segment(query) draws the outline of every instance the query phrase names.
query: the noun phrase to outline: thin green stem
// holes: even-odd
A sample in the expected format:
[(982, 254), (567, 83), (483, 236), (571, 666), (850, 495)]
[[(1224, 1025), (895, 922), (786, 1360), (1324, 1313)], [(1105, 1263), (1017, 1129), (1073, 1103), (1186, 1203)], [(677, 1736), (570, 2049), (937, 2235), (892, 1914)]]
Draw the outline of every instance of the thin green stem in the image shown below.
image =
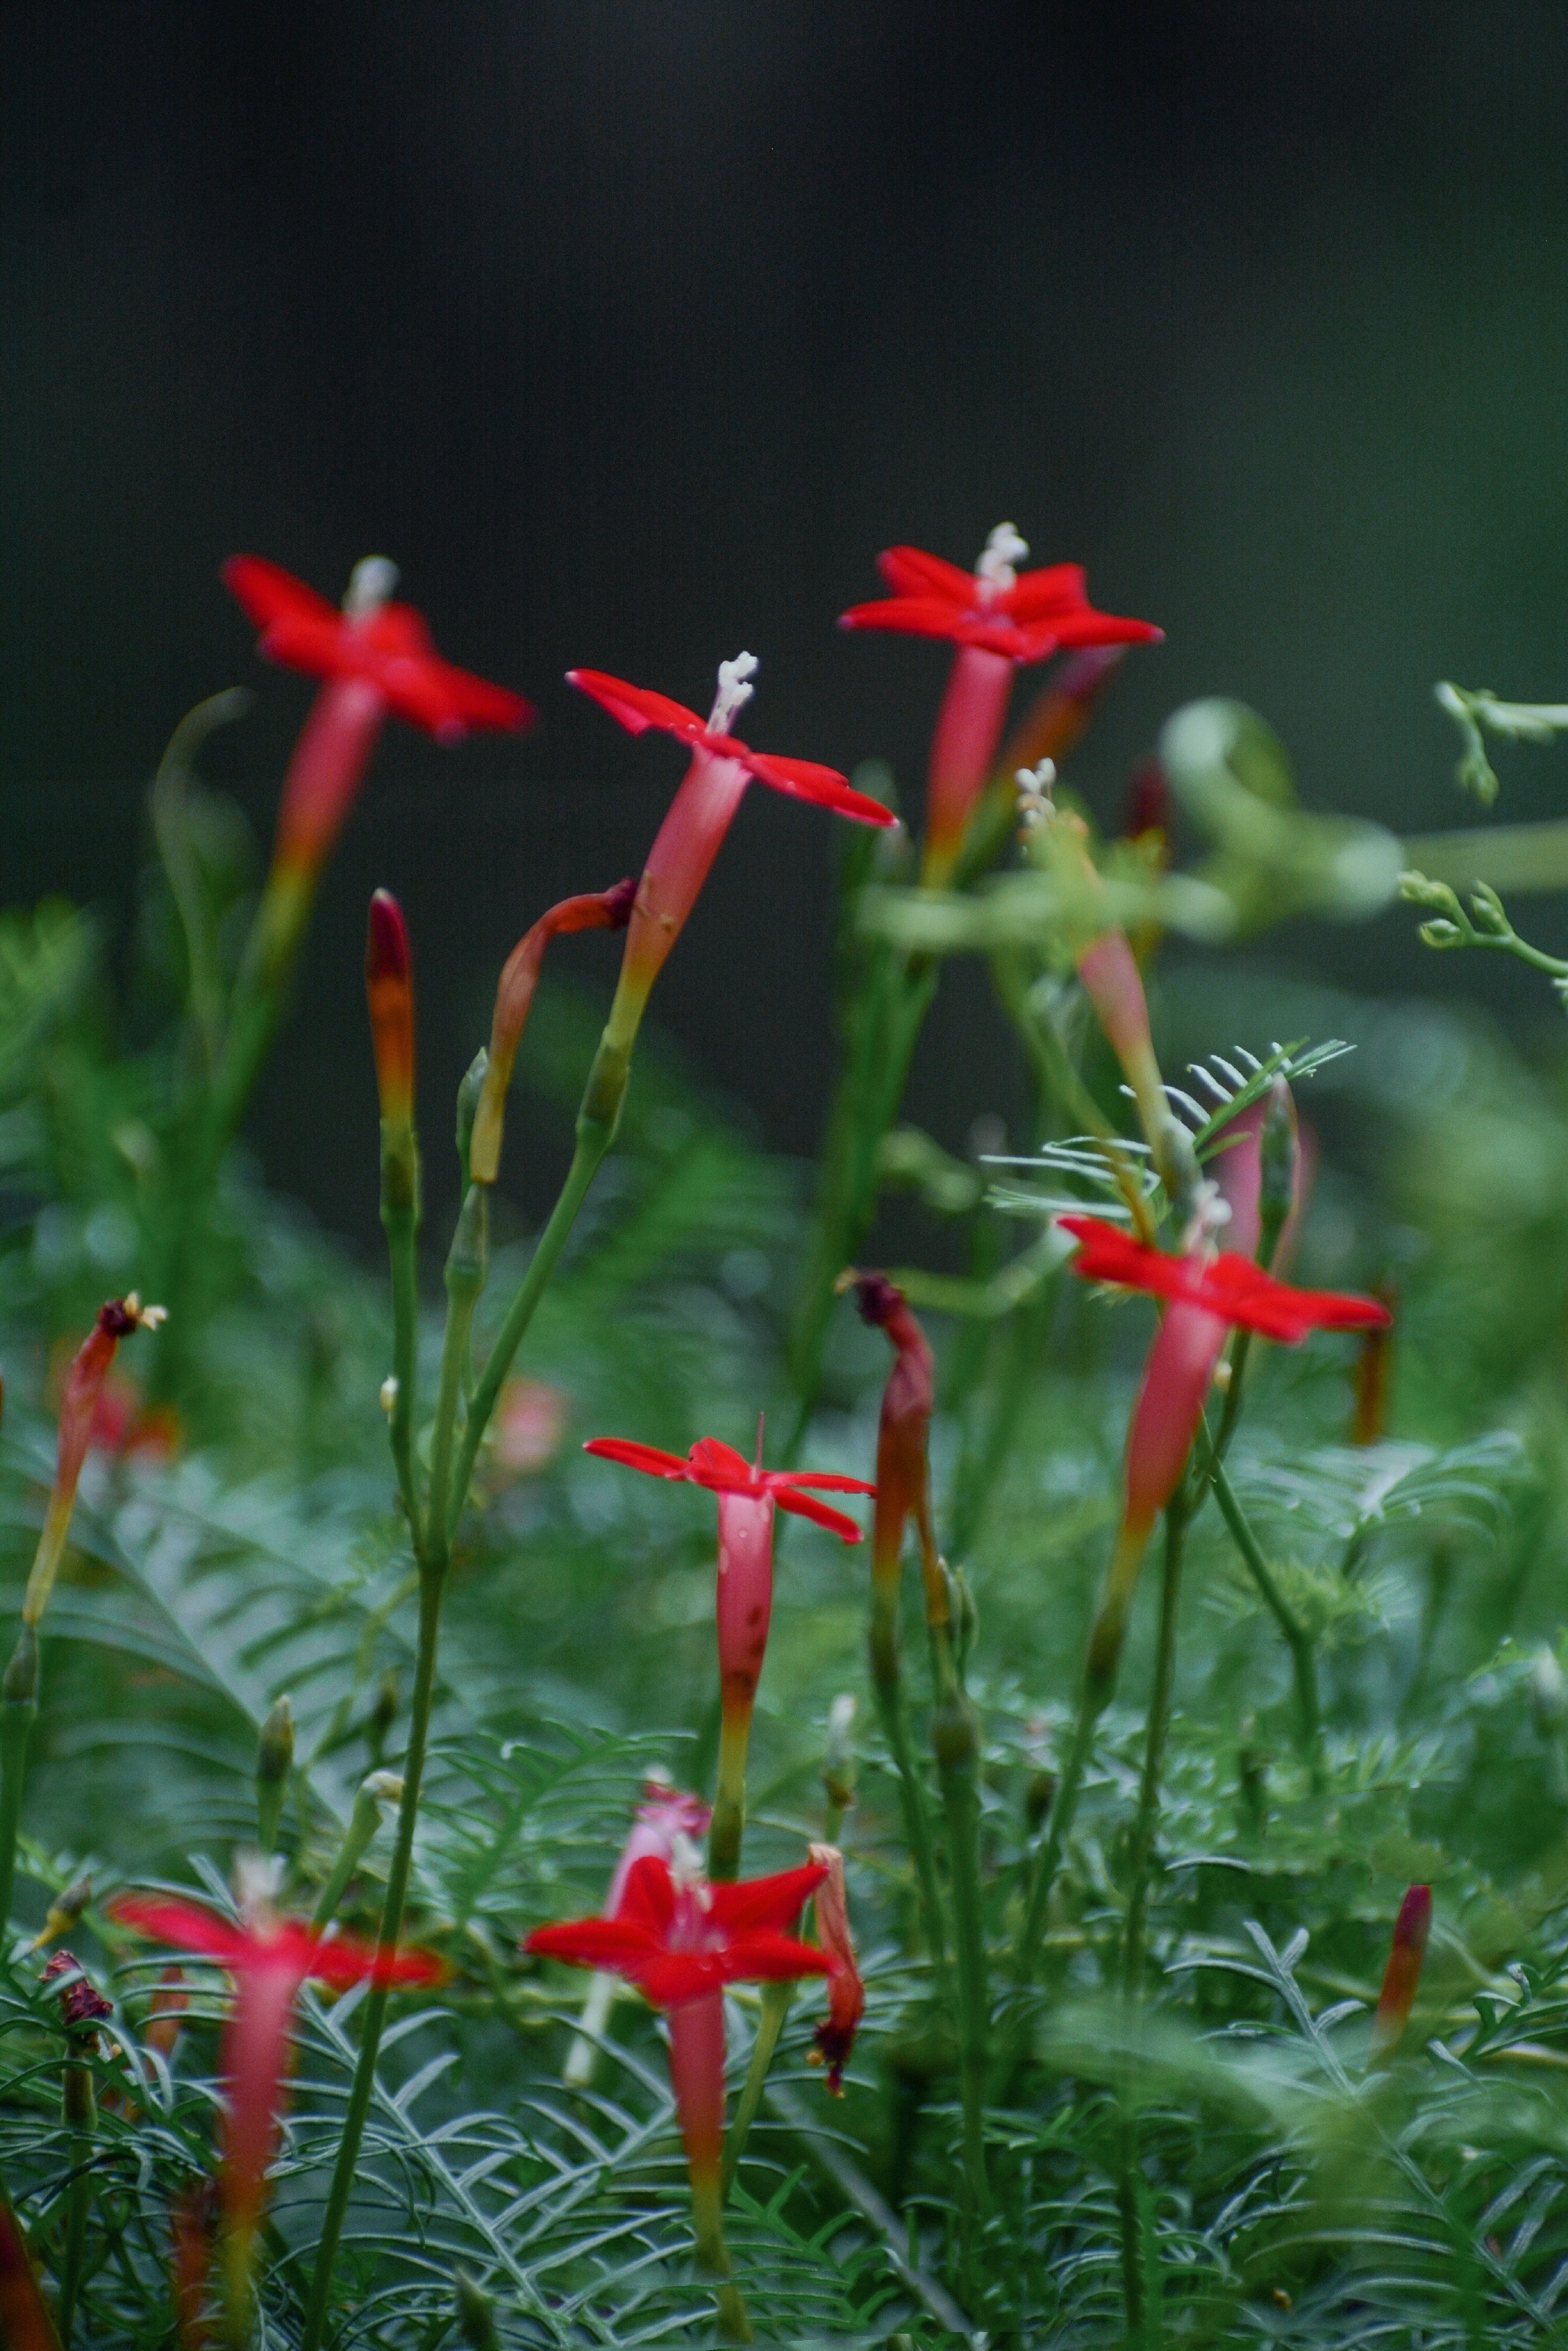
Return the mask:
[[(69, 2156), (73, 2175), (67, 2194), (67, 2224), (60, 2272), (57, 2325), (63, 2351), (70, 2351), (76, 2306), (80, 2290), (92, 2189), (88, 2167), (90, 2158), (90, 2137), (78, 2128), (70, 2138)], [(90, 2126), (95, 2105), (90, 2067), (68, 2062), (63, 2099), (68, 2120), (74, 2109)]]
[(456, 1510), (450, 1508), (453, 1456), (474, 1317), (485, 1281), (487, 1252), (488, 1190), (484, 1185), (469, 1184), (458, 1217), (444, 1271), (448, 1302), (432, 1441), (430, 1482), (423, 1545), (431, 1564), (443, 1572), (450, 1553), (451, 1538), (471, 1472), (473, 1455), (465, 1452)]
[(735, 2281), (723, 2223), (724, 2192), (716, 2169), (710, 2178), (692, 2174), (692, 2185), (696, 2263), (713, 2282), (719, 2324), (719, 2340), (726, 2344), (748, 2344), (755, 2340), (744, 2301)]
[(1213, 1460), (1212, 1481), (1217, 1501), (1239, 1552), (1264, 1603), (1270, 1611), (1290, 1650), (1297, 1700), (1300, 1741), (1315, 1788), (1321, 1786), (1322, 1774), (1321, 1708), (1317, 1683), (1315, 1652), (1310, 1636), (1285, 1600), (1237, 1499), (1221, 1460)]
[(873, 1684), (883, 1731), (898, 1780), (906, 1841), (914, 1862), (923, 1931), (940, 1984), (946, 1976), (947, 1954), (942, 1903), (925, 1793), (909, 1732), (902, 1676), (895, 1641), (878, 1638), (884, 1628), (873, 1622)]
[(37, 1713), (38, 1646), (35, 1628), (24, 1622), (11, 1659), (0, 1684), (0, 1951), (7, 1950), (28, 1742)]
[(1046, 1928), (1050, 1899), (1076, 1811), (1098, 1719), (1105, 1702), (1086, 1684), (1082, 1694), (1072, 1740), (1050, 1808), (1046, 1841), (1034, 1876), (1025, 1915), (1015, 1944), (1012, 1970), (1017, 1984), (1027, 1985), (1032, 1980)]
[(416, 1396), (419, 1306), (417, 1241), (421, 1215), (418, 1146), (411, 1129), (389, 1130), (383, 1122), (382, 1149), (382, 1218), (387, 1239), (392, 1304), (392, 1375), (394, 1383), (390, 1416), (390, 1439), (396, 1476), (416, 1555), (421, 1554), (423, 1540), (413, 1461), (413, 1434)]
[(743, 2088), (727, 2136), (721, 2179), (721, 2196), (727, 2200), (743, 2156), (747, 2140), (766, 2091), (769, 2071), (793, 1999), (795, 1987), (791, 1980), (763, 1985), (758, 2022)]
[[(451, 1521), (444, 1531), (449, 1541), (465, 1501), (478, 1449), (507, 1373), (529, 1325), (613, 1134), (584, 1134), (584, 1122), (580, 1119), (576, 1149), (562, 1188), (487, 1356), (485, 1368), (475, 1385), (452, 1490)], [(433, 1542), (435, 1532), (434, 1518), (430, 1525)]]
[[(319, 2351), (324, 2332), (337, 2252), (357, 2175), (360, 2149), (374, 2086), (376, 2065), (391, 1994), (389, 1986), (373, 1987), (365, 1998), (361, 2045), (319, 2243), (300, 2351)], [(427, 1568), (422, 1574), (418, 1646), (408, 1745), (402, 1766), (403, 1792), (379, 1937), (381, 1950), (394, 1949), (401, 1931), (412, 1869), (414, 1834), (435, 1684), (442, 1583), (439, 1575)]]
[(1161, 1775), (1171, 1716), (1182, 1563), (1188, 1511), (1181, 1489), (1166, 1510), (1166, 1538), (1155, 1677), (1146, 1721), (1145, 1753), (1132, 1839), (1129, 1890), (1122, 1962), (1123, 1987), (1129, 1998), (1135, 1994), (1141, 1982), (1146, 1942), (1148, 1882), (1158, 1813)]
[(947, 1625), (934, 1624), (930, 1626), (934, 1673), (938, 1687), (932, 1730), (945, 1817), (952, 1892), (965, 2161), (975, 2211), (983, 2220), (993, 2210), (986, 2148), (985, 2102), (990, 2012), (978, 1848), (978, 1802), (979, 1737), (976, 1715), (959, 1677)]
[(716, 1794), (708, 1836), (708, 1876), (714, 1882), (731, 1882), (739, 1877), (747, 1805), (747, 1767), (751, 1711), (749, 1704), (742, 1710), (727, 1708), (721, 1717)]
[(1136, 2117), (1124, 2111), (1118, 2125), (1118, 2173), (1116, 2196), (1120, 2231), (1120, 2264), (1124, 2294), (1124, 2343), (1128, 2351), (1141, 2351), (1145, 2336), (1145, 2301), (1142, 2252), (1142, 2231), (1135, 2175), (1138, 2160)]

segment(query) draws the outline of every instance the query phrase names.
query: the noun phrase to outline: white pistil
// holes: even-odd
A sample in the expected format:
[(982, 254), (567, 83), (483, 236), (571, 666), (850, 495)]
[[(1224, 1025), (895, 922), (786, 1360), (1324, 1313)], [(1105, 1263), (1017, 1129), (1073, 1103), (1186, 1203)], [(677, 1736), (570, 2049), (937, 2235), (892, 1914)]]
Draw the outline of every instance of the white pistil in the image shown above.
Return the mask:
[(1000, 523), (992, 530), (975, 568), (979, 602), (988, 605), (1017, 584), (1016, 561), (1028, 556), (1030, 548), (1010, 522)]
[(749, 682), (758, 668), (758, 658), (746, 651), (730, 661), (721, 662), (717, 671), (717, 691), (707, 723), (709, 734), (727, 734), (738, 712), (752, 698), (755, 689)]
[(399, 580), (399, 569), (391, 559), (382, 556), (369, 556), (354, 565), (342, 603), (342, 610), (350, 622), (365, 622), (382, 610), (393, 594)]
[(234, 1863), (234, 1877), (238, 1906), (247, 1925), (265, 1929), (275, 1922), (275, 1905), (283, 1882), (285, 1865), (282, 1855), (266, 1855), (248, 1850), (236, 1854)]

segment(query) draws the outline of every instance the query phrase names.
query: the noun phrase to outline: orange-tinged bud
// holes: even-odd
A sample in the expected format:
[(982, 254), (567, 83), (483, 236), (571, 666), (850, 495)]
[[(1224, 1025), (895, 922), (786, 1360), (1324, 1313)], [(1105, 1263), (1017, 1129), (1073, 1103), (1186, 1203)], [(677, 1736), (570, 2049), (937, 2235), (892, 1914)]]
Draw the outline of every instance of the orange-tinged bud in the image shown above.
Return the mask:
[(630, 922), (638, 883), (629, 877), (604, 892), (583, 893), (559, 902), (536, 922), (508, 956), (498, 983), (486, 1071), (469, 1147), (469, 1171), (474, 1181), (493, 1185), (498, 1174), (506, 1101), (512, 1071), (548, 946), (556, 935), (591, 928), (620, 929)]
[[(1351, 1435), (1351, 1444), (1360, 1447), (1376, 1444), (1385, 1435), (1387, 1424), (1392, 1362), (1392, 1325), (1368, 1330), (1363, 1335), (1354, 1372), (1354, 1400)], [(1374, 1294), (1393, 1311), (1397, 1301), (1397, 1292), (1391, 1283), (1376, 1284)]]
[(1428, 1885), (1414, 1885), (1407, 1889), (1396, 1917), (1388, 1960), (1374, 2019), (1368, 2061), (1371, 2065), (1385, 2061), (1403, 2035), (1415, 2002), (1431, 1921), (1431, 1890)]
[(405, 919), (397, 899), (381, 888), (370, 899), (365, 975), (382, 1120), (390, 1127), (405, 1128), (413, 1124), (415, 1065), (412, 958)]
[(864, 1991), (849, 1921), (842, 1853), (831, 1844), (811, 1844), (809, 1860), (828, 1871), (814, 1897), (817, 1941), (833, 1965), (829, 1982), (829, 2015), (817, 2026), (810, 2063), (825, 2066), (829, 2093), (841, 2096), (841, 2079), (864, 2009)]

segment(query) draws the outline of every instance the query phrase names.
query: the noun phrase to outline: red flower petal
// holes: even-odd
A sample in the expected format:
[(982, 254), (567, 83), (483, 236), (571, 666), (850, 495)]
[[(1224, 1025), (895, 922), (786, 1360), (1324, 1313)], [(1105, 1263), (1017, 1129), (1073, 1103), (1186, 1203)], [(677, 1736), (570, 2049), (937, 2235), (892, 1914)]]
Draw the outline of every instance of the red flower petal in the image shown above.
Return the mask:
[(204, 1954), (227, 1966), (244, 1965), (251, 1956), (252, 1938), (240, 1928), (204, 1907), (175, 1897), (126, 1894), (116, 1896), (107, 1907), (110, 1917), (178, 1949)]
[(339, 626), (342, 617), (335, 606), (284, 568), (261, 558), (244, 554), (230, 558), (220, 567), (220, 577), (256, 626), (264, 631), (283, 620)]
[(582, 1450), (590, 1454), (631, 1467), (643, 1473), (666, 1479), (692, 1482), (692, 1468), (686, 1458), (663, 1449), (632, 1440), (607, 1437), (585, 1441)]
[(831, 1975), (835, 1963), (821, 1950), (775, 1930), (761, 1929), (736, 1936), (718, 1956), (726, 1981), (789, 1980), (805, 1975)]
[(680, 2008), (721, 1991), (727, 1978), (722, 1952), (675, 1952), (661, 1949), (650, 1959), (637, 1979), (648, 2001), (658, 2009)]
[(818, 763), (756, 753), (740, 747), (749, 769), (758, 779), (785, 794), (873, 825), (887, 827), (898, 821), (894, 811), (880, 802), (855, 790), (839, 772)]
[(799, 1489), (775, 1489), (774, 1498), (779, 1508), (793, 1514), (801, 1516), (835, 1535), (845, 1543), (859, 1543), (862, 1539), (862, 1531), (855, 1520)]
[(615, 1916), (618, 1922), (626, 1923), (655, 1938), (662, 1938), (667, 1932), (676, 1907), (675, 1886), (670, 1865), (659, 1855), (645, 1855), (634, 1861), (628, 1874)]
[(383, 1953), (375, 1946), (356, 1938), (342, 1935), (325, 1941), (311, 1938), (307, 1971), (311, 1977), (340, 1989), (363, 1980), (392, 1987), (435, 1984), (444, 1981), (450, 1970), (437, 1955), (415, 1949), (395, 1949)]
[(822, 1865), (810, 1864), (755, 1880), (716, 1884), (711, 1887), (711, 1916), (716, 1925), (727, 1932), (741, 1933), (765, 1928), (778, 1928), (790, 1925), (828, 1873)]
[(1021, 624), (1088, 608), (1085, 569), (1080, 564), (1067, 562), (1028, 571), (1019, 577), (1014, 586), (995, 599), (995, 609), (1005, 611), (1011, 619)]
[(877, 1491), (875, 1483), (842, 1473), (787, 1471), (765, 1472), (766, 1480), (771, 1486), (788, 1485), (793, 1487), (871, 1495)]
[(706, 738), (707, 729), (697, 713), (662, 694), (637, 686), (594, 669), (580, 668), (567, 672), (567, 681), (593, 698), (635, 737), (652, 726), (692, 743)]
[(1160, 1251), (1101, 1219), (1074, 1214), (1056, 1220), (1082, 1243), (1071, 1270), (1084, 1278), (1186, 1301), (1238, 1325), (1287, 1343), (1298, 1343), (1314, 1328), (1357, 1329), (1387, 1327), (1393, 1320), (1385, 1304), (1359, 1295), (1302, 1290), (1277, 1281), (1249, 1259), (1226, 1252), (1208, 1262)]
[(659, 1947), (657, 1938), (648, 1928), (620, 1918), (589, 1917), (539, 1927), (524, 1938), (525, 1950), (585, 1968), (628, 1972), (640, 1970)]
[(894, 595), (904, 597), (935, 597), (967, 607), (973, 605), (977, 593), (975, 575), (942, 558), (913, 547), (901, 545), (885, 550), (877, 557), (877, 569)]
[(688, 1456), (693, 1479), (716, 1490), (744, 1490), (751, 1489), (757, 1481), (757, 1475), (751, 1464), (736, 1448), (716, 1438), (704, 1437), (693, 1444)]

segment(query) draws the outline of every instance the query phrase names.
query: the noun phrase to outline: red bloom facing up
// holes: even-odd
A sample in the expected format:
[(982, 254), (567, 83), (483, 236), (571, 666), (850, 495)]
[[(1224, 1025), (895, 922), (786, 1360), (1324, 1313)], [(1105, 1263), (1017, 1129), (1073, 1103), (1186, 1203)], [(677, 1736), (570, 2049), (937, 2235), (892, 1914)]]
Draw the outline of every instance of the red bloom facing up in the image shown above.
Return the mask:
[(652, 2005), (669, 2011), (671, 2074), (696, 2208), (699, 2252), (712, 2263), (722, 2236), (717, 2198), (723, 2138), (725, 2034), (722, 1991), (731, 1981), (780, 1981), (836, 1972), (829, 1952), (802, 1944), (786, 1931), (829, 1874), (818, 1864), (748, 1882), (711, 1885), (694, 1870), (677, 1870), (653, 1854), (633, 1863), (613, 1917), (590, 1917), (538, 1928), (526, 1938), (525, 1949), (577, 1966), (615, 1971), (639, 1986)]
[[(1199, 1425), (1213, 1373), (1229, 1328), (1236, 1327), (1290, 1343), (1300, 1343), (1312, 1328), (1359, 1329), (1387, 1322), (1387, 1310), (1373, 1299), (1295, 1289), (1269, 1276), (1249, 1256), (1197, 1248), (1184, 1254), (1163, 1253), (1100, 1218), (1073, 1215), (1057, 1219), (1082, 1244), (1071, 1269), (1084, 1279), (1145, 1290), (1170, 1302), (1148, 1356), (1129, 1432), (1124, 1507), (1106, 1591), (1091, 1644), (1088, 1682), (1103, 1700), (1113, 1684), (1130, 1600), (1155, 1520), (1176, 1489)], [(1234, 1236), (1250, 1247), (1259, 1233), (1258, 1119), (1249, 1113), (1239, 1142), (1217, 1156), (1218, 1191), (1225, 1195)]]
[(340, 610), (282, 568), (257, 557), (240, 554), (224, 563), (222, 578), (260, 632), (259, 650), (266, 658), (320, 679), (324, 685), (307, 720), (290, 762), (278, 822), (274, 867), (298, 881), (313, 879), (327, 858), (352, 803), (385, 716), (392, 713), (446, 744), (478, 730), (516, 731), (534, 715), (523, 697), (454, 666), (438, 656), (423, 617), (410, 606), (389, 601), (398, 575), (385, 558), (371, 558), (357, 566)]
[(862, 1541), (862, 1530), (851, 1517), (817, 1499), (811, 1489), (865, 1495), (877, 1491), (872, 1483), (842, 1474), (768, 1470), (747, 1462), (738, 1451), (716, 1438), (698, 1439), (685, 1458), (631, 1440), (601, 1438), (588, 1441), (583, 1450), (666, 1480), (694, 1483), (716, 1494), (718, 1499), (719, 1529), (717, 1625), (725, 1707), (749, 1709), (760, 1673), (769, 1625), (772, 1591), (772, 1532), (774, 1506), (805, 1517), (851, 1544)]
[(655, 728), (689, 747), (693, 762), (657, 834), (638, 886), (621, 978), (606, 1033), (611, 1047), (628, 1050), (654, 979), (691, 910), (751, 778), (755, 778), (782, 792), (877, 826), (895, 821), (889, 809), (853, 789), (837, 770), (811, 762), (755, 752), (728, 731), (731, 721), (752, 695), (756, 658), (745, 653), (719, 666), (717, 694), (708, 719), (661, 694), (639, 687), (592, 669), (569, 671), (568, 681), (588, 694), (634, 736)]
[(131, 1894), (118, 1897), (108, 1907), (116, 1920), (181, 1950), (213, 1959), (235, 1978), (235, 1991), (222, 2050), (226, 2100), (222, 2127), (222, 2193), (231, 2248), (231, 2288), (240, 2287), (248, 2267), (250, 2244), (265, 2204), (265, 2174), (277, 2147), (291, 2012), (304, 1981), (310, 1978), (341, 1990), (362, 1981), (394, 1986), (430, 1985), (444, 1979), (442, 1961), (419, 1950), (380, 1950), (346, 1936), (326, 1939), (295, 1921), (279, 1918), (264, 1898), (249, 1905), (247, 1919), (236, 1923), (199, 1904), (172, 1896)]
[(1388, 1327), (1392, 1319), (1387, 1306), (1373, 1297), (1300, 1289), (1275, 1280), (1246, 1257), (1228, 1251), (1214, 1256), (1169, 1254), (1142, 1244), (1115, 1226), (1090, 1216), (1060, 1217), (1057, 1221), (1082, 1243), (1071, 1270), (1081, 1277), (1199, 1307), (1232, 1325), (1283, 1343), (1299, 1344), (1313, 1329), (1360, 1330)]
[(841, 617), (841, 627), (898, 632), (949, 640), (957, 654), (932, 744), (922, 880), (939, 887), (950, 877), (970, 815), (995, 764), (1015, 665), (1043, 660), (1061, 649), (1115, 645), (1159, 640), (1164, 632), (1150, 623), (1098, 612), (1088, 601), (1082, 567), (1066, 563), (1019, 575), (1013, 565), (1029, 549), (1010, 523), (997, 526), (973, 573), (915, 548), (896, 547), (878, 557), (878, 568), (893, 594), (884, 599), (855, 606)]

